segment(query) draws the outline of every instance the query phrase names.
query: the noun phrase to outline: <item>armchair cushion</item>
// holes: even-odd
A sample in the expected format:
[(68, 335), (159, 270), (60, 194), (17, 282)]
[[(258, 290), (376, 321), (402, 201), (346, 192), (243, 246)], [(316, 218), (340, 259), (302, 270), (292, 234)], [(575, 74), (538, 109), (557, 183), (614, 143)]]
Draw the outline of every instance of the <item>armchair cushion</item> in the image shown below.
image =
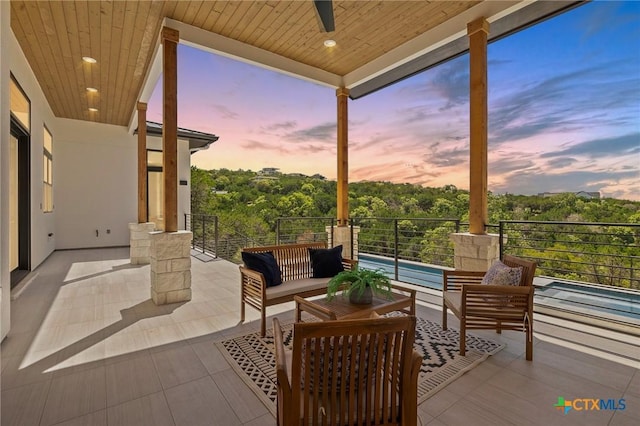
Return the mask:
[(521, 283), (523, 268), (521, 267), (509, 267), (499, 260), (496, 260), (485, 274), (480, 284), (497, 285), (506, 285), (517, 286)]
[(265, 279), (267, 287), (279, 286), (282, 282), (281, 271), (275, 258), (272, 252), (256, 253), (247, 252), (243, 251), (241, 255), (243, 261), (248, 268), (256, 271), (262, 273)]
[(313, 270), (313, 278), (331, 278), (340, 272), (344, 271), (344, 267), (342, 263), (342, 245), (341, 245), (328, 249), (318, 249), (308, 248)]

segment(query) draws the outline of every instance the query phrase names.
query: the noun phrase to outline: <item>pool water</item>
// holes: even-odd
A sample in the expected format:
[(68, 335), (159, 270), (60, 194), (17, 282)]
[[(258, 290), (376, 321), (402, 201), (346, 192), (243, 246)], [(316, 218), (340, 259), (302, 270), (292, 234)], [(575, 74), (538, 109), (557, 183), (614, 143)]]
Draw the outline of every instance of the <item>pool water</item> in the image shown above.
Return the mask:
[[(640, 325), (640, 293), (623, 289), (611, 288), (600, 286), (561, 281), (562, 280), (535, 278), (536, 289), (534, 299), (535, 303), (544, 306), (626, 322)], [(404, 282), (436, 290), (442, 290), (442, 269), (418, 262), (399, 260), (398, 269), (398, 281)], [(368, 269), (382, 269), (390, 278), (395, 279), (394, 258), (365, 254), (359, 254), (359, 266)]]
[[(398, 281), (404, 282), (442, 291), (442, 269), (434, 267), (421, 263), (403, 260), (399, 260), (398, 264)], [(386, 257), (366, 254), (358, 254), (358, 263), (359, 267), (367, 269), (382, 269), (390, 278), (395, 279), (394, 259)]]
[(614, 317), (620, 317), (627, 321), (640, 324), (640, 293), (621, 289), (587, 285), (561, 281), (552, 281), (536, 289), (536, 302), (543, 305), (590, 314), (599, 313)]

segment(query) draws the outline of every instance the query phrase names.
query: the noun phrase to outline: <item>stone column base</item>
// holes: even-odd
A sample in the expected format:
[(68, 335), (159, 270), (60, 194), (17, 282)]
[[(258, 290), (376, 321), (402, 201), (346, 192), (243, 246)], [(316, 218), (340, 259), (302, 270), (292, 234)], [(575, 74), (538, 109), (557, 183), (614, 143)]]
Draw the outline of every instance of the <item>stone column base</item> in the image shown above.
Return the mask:
[(191, 259), (190, 252), (191, 248), (192, 232), (188, 231), (167, 232), (158, 231), (150, 233), (151, 244), (150, 249), (151, 298), (156, 305), (160, 305), (187, 301), (191, 300)]
[(155, 227), (155, 223), (149, 222), (144, 223), (129, 223), (130, 237), (130, 260), (131, 264), (150, 264), (150, 256), (149, 252), (151, 243), (149, 236), (150, 232), (154, 231)]
[(353, 254), (352, 256), (351, 243), (351, 226), (326, 226), (326, 230), (328, 237), (328, 247), (335, 247), (341, 245), (343, 246), (342, 253), (342, 257), (357, 260), (358, 258), (358, 234), (360, 231), (360, 226), (353, 226)]
[(495, 234), (454, 233), (449, 236), (454, 244), (454, 267), (457, 269), (473, 271), (487, 271), (494, 261), (499, 258), (499, 235)]

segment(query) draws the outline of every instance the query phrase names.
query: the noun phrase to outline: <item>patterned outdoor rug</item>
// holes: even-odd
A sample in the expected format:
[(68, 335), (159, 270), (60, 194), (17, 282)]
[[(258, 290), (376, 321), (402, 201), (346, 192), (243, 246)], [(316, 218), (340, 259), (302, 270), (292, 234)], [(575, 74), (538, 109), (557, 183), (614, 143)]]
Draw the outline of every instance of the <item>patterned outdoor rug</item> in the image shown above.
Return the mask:
[[(505, 345), (472, 335), (467, 334), (467, 356), (459, 356), (459, 331), (450, 327), (444, 332), (441, 325), (421, 318), (417, 318), (415, 343), (414, 348), (424, 356), (418, 380), (418, 403), (422, 402), (452, 381), (502, 349)], [(261, 338), (257, 332), (215, 343), (240, 376), (271, 411), (275, 416), (277, 391), (276, 386), (275, 353), (272, 330), (268, 330), (265, 337)], [(283, 326), (285, 345), (291, 344), (293, 327), (291, 323)]]

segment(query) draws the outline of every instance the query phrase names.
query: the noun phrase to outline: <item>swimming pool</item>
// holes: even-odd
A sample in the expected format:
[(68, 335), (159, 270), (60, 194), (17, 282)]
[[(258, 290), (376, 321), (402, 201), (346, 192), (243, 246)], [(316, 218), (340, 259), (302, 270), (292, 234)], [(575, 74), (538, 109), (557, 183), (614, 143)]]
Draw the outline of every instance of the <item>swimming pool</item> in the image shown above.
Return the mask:
[(535, 302), (541, 305), (593, 315), (598, 313), (612, 319), (618, 319), (640, 325), (640, 293), (622, 289), (593, 285), (588, 285), (558, 280), (546, 280), (547, 282), (537, 287), (535, 295)]
[[(437, 290), (442, 290), (442, 269), (421, 263), (403, 260), (398, 260), (398, 281), (409, 283)], [(358, 261), (359, 267), (370, 269), (382, 269), (390, 278), (395, 279), (395, 274), (394, 259), (377, 255), (365, 254), (358, 254)]]
[[(534, 299), (536, 305), (612, 320), (640, 325), (640, 292), (602, 286), (584, 284), (560, 280), (548, 277), (536, 277), (534, 283), (536, 287)], [(442, 290), (442, 268), (417, 262), (398, 260), (398, 281), (404, 282), (436, 290)], [(392, 280), (395, 276), (394, 259), (387, 257), (368, 254), (359, 254), (359, 265), (364, 268), (371, 269), (383, 269)]]

